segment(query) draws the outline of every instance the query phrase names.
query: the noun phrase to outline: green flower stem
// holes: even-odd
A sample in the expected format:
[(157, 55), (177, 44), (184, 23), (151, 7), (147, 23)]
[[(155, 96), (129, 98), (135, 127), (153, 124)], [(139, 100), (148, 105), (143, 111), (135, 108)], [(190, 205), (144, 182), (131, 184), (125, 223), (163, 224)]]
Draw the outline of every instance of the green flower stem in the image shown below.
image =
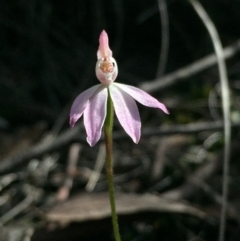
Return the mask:
[(109, 91), (108, 89), (107, 111), (107, 114), (104, 127), (105, 136), (106, 154), (106, 169), (108, 180), (108, 185), (110, 202), (112, 215), (112, 221), (114, 232), (115, 240), (117, 241), (121, 241), (117, 217), (115, 201), (114, 190), (113, 169), (113, 161), (112, 140), (112, 131), (113, 121), (114, 111), (112, 102)]

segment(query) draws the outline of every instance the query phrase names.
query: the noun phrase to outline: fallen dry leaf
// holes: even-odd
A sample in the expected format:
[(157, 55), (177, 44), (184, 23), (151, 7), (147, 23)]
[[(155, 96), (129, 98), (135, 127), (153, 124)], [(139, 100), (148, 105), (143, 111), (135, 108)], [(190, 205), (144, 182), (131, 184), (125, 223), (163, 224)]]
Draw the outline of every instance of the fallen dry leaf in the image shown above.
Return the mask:
[[(70, 199), (63, 203), (58, 204), (46, 214), (47, 221), (61, 223), (80, 222), (84, 221), (102, 219), (111, 216), (110, 208), (108, 196), (109, 198), (107, 191), (102, 193), (84, 193), (74, 197), (75, 198)], [(205, 213), (196, 208), (184, 203), (177, 201), (173, 201), (151, 194), (128, 194), (118, 192), (120, 193), (116, 193), (116, 199), (117, 213), (120, 215), (131, 214), (148, 211), (177, 213), (193, 215), (204, 220), (207, 216)]]

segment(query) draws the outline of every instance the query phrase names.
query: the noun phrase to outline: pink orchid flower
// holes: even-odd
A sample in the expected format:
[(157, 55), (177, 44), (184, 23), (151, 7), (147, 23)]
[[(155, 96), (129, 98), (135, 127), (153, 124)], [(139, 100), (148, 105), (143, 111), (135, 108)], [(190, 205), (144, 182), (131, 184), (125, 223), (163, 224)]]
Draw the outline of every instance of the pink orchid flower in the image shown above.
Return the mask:
[(135, 100), (144, 105), (149, 107), (158, 108), (165, 112), (167, 114), (169, 113), (165, 105), (161, 103), (147, 93), (138, 88), (131, 86), (114, 82), (118, 73), (118, 69), (116, 61), (112, 56), (112, 52), (109, 47), (108, 42), (108, 34), (103, 30), (99, 39), (99, 48), (97, 52), (97, 56), (98, 60), (95, 69), (97, 77), (101, 83), (90, 88), (83, 92), (74, 100), (70, 113), (70, 126), (73, 127), (78, 119), (84, 114), (84, 123), (87, 135), (87, 141), (91, 147), (93, 146), (99, 141), (106, 116), (107, 107), (108, 91), (109, 91), (116, 115), (120, 123), (126, 132), (132, 139), (134, 143), (138, 143), (140, 138), (141, 130), (141, 122), (139, 112)]

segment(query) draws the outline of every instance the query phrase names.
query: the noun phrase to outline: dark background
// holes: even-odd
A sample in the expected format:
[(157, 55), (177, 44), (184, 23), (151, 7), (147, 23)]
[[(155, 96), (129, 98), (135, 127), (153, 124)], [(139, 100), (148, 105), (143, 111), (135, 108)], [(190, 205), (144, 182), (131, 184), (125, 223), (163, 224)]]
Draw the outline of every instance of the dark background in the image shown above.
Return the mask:
[[(73, 183), (68, 199), (85, 192), (85, 187), (88, 180), (88, 170), (93, 170), (100, 143), (91, 149), (85, 141), (85, 132), (80, 121), (76, 132), (70, 132), (68, 122), (69, 109), (74, 98), (82, 91), (98, 83), (95, 73), (96, 56), (99, 35), (103, 29), (107, 31), (113, 55), (118, 64), (119, 70), (117, 82), (138, 86), (175, 71), (213, 53), (213, 44), (204, 25), (188, 1), (180, 0), (166, 0), (169, 22), (169, 38), (166, 64), (159, 61), (161, 55), (162, 29), (158, 2), (154, 0), (80, 0), (76, 1), (32, 0), (2, 0), (0, 4), (0, 171), (1, 196), (9, 199), (0, 203), (0, 222), (4, 225), (0, 239), (10, 241), (13, 230), (19, 230), (19, 240), (26, 235), (28, 228), (34, 228), (33, 240), (70, 240), (112, 240), (110, 218), (101, 218), (97, 221), (88, 220), (79, 222), (69, 219), (69, 226), (57, 228), (56, 232), (51, 233), (50, 222), (44, 218), (56, 203), (55, 198), (67, 175), (66, 172), (72, 145), (76, 143), (81, 146), (81, 152), (72, 175)], [(117, 191), (142, 194), (151, 193), (169, 198), (176, 190), (180, 192), (173, 200), (186, 203), (206, 213), (210, 219), (203, 219), (184, 213), (153, 211), (147, 206), (140, 212), (120, 216), (120, 224), (123, 240), (139, 241), (144, 240), (195, 240), (217, 240), (219, 227), (221, 201), (223, 142), (222, 127), (221, 94), (219, 88), (219, 74), (217, 66), (213, 65), (187, 78), (177, 80), (173, 85), (153, 90), (151, 94), (165, 104), (171, 112), (168, 117), (159, 111), (139, 106), (142, 123), (143, 134), (139, 145), (133, 144), (128, 136), (124, 134), (116, 119), (114, 129), (115, 173), (121, 177), (116, 180)], [(231, 91), (231, 119), (234, 123), (231, 151), (230, 188), (230, 201), (231, 209), (228, 214), (226, 229), (226, 240), (233, 241), (240, 240), (239, 216), (240, 212), (239, 165), (239, 144), (240, 104), (239, 100), (240, 61), (238, 50), (226, 61)], [(200, 0), (201, 3), (217, 28), (223, 47), (230, 46), (240, 39), (240, 0)], [(19, 203), (23, 203), (30, 193), (26, 187), (37, 189), (41, 194), (25, 208), (6, 221), (3, 217)], [(95, 189), (96, 193), (107, 190), (104, 171)], [(203, 123), (207, 131), (194, 130), (186, 133), (190, 124)], [(171, 130), (181, 127), (169, 135), (153, 132), (166, 125)], [(16, 175), (7, 185), (4, 178), (12, 174)], [(188, 179), (198, 173), (197, 185)], [(193, 190), (186, 194), (185, 185), (190, 185)], [(164, 72), (158, 75), (158, 69), (165, 64)], [(49, 166), (46, 158), (52, 158), (54, 164)], [(45, 139), (50, 136), (53, 140), (53, 144), (49, 144)], [(216, 122), (220, 124), (220, 128), (212, 130)], [(87, 228), (88, 232), (76, 232)]]

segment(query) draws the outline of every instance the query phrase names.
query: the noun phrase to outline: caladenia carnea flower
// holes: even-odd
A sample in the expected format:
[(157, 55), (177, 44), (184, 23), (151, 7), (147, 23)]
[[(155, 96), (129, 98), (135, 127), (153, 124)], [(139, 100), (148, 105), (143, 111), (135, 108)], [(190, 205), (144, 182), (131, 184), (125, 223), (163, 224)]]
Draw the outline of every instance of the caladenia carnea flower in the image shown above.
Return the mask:
[(114, 82), (118, 74), (118, 69), (116, 61), (112, 56), (112, 52), (109, 47), (108, 42), (108, 34), (103, 30), (99, 39), (99, 48), (97, 52), (97, 58), (98, 58), (95, 69), (97, 77), (101, 83), (90, 88), (83, 92), (74, 100), (70, 113), (70, 126), (73, 127), (78, 119), (84, 114), (84, 123), (87, 135), (87, 141), (92, 147), (99, 141), (107, 112), (107, 102), (109, 93), (112, 101), (115, 113), (120, 123), (128, 135), (132, 138), (133, 142), (138, 143), (141, 135), (141, 122), (139, 112), (135, 100), (146, 106), (160, 109), (167, 114), (169, 113), (165, 105), (142, 90), (132, 86)]

